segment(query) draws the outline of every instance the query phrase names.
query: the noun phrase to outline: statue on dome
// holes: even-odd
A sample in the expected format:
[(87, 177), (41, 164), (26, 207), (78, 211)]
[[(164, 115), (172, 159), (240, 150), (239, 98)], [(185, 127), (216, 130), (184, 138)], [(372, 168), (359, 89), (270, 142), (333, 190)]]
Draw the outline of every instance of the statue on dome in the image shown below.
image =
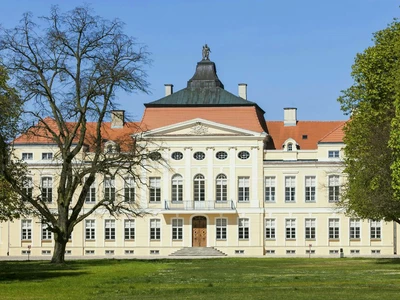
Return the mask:
[(202, 56), (203, 58), (201, 59), (205, 60), (209, 60), (209, 54), (211, 51), (207, 44), (206, 43), (203, 47), (202, 52)]

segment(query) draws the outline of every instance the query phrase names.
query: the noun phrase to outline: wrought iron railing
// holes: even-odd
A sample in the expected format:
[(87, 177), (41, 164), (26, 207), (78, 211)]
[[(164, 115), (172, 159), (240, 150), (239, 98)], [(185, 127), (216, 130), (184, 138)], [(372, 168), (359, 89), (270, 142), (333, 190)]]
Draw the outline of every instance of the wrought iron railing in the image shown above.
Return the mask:
[(186, 200), (182, 201), (177, 201), (165, 200), (165, 209), (168, 210), (235, 210), (236, 208), (233, 201), (232, 200), (226, 201), (217, 201), (213, 200), (201, 201)]

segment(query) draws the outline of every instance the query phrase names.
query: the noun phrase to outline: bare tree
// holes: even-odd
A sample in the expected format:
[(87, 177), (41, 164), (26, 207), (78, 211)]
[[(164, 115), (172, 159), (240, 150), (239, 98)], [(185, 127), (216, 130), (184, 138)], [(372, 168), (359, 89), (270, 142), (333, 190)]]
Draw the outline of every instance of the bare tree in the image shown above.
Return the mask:
[(58, 171), (54, 203), (49, 203), (43, 195), (33, 196), (26, 192), (20, 178), (16, 178), (15, 172), (5, 172), (5, 177), (31, 209), (31, 213), (37, 214), (54, 234), (55, 246), (52, 259), (52, 263), (63, 263), (66, 245), (70, 235), (77, 224), (100, 208), (106, 208), (111, 215), (117, 215), (122, 213), (141, 214), (137, 207), (127, 202), (108, 198), (97, 202), (89, 211), (83, 210), (86, 196), (97, 175), (112, 176), (124, 173), (136, 178), (138, 167), (144, 167), (144, 163), (151, 153), (145, 152), (131, 136), (135, 129), (123, 130), (111, 139), (120, 147), (108, 151), (104, 147), (104, 142), (110, 139), (110, 130), (104, 123), (110, 115), (111, 111), (117, 107), (115, 101), (117, 91), (131, 92), (135, 91), (148, 92), (148, 85), (144, 69), (149, 63), (148, 52), (132, 38), (123, 33), (123, 24), (118, 20), (109, 21), (94, 15), (89, 7), (83, 6), (62, 14), (57, 7), (52, 7), (50, 15), (39, 19), (42, 27), (32, 21), (32, 16), (28, 13), (23, 16), (19, 26), (1, 32), (0, 49), (3, 59), (2, 64), (9, 73), (16, 90), (20, 93), (25, 108), (24, 119), (35, 123), (23, 136), (27, 138), (39, 139), (53, 145), (57, 148), (56, 162)]

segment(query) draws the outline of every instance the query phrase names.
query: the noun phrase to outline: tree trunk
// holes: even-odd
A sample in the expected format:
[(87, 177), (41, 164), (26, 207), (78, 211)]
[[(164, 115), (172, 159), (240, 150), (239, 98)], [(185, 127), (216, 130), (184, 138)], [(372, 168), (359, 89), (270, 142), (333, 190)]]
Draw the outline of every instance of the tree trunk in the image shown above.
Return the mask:
[(51, 263), (57, 264), (61, 264), (65, 263), (65, 255), (66, 245), (68, 241), (67, 240), (65, 241), (61, 238), (55, 238), (55, 245), (53, 255), (51, 261)]

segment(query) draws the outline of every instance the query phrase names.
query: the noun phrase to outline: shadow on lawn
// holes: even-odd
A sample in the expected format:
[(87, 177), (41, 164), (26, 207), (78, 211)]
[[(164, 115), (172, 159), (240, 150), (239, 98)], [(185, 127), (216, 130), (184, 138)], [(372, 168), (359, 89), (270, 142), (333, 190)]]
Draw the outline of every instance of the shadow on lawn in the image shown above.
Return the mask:
[(84, 265), (80, 266), (75, 264), (53, 265), (48, 262), (26, 261), (20, 261), (16, 262), (0, 262), (0, 282), (15, 281), (43, 281), (48, 279), (55, 278), (70, 276), (78, 276), (88, 274), (88, 272), (84, 271)]
[(378, 259), (376, 260), (376, 264), (400, 264), (400, 258), (381, 258), (383, 259)]

